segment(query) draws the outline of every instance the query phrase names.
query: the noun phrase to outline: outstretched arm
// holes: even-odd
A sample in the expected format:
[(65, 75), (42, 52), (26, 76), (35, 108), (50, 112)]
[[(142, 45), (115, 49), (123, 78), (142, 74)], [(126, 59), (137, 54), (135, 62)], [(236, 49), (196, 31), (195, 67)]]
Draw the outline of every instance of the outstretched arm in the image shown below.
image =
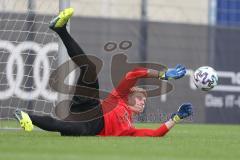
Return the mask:
[(137, 129), (133, 128), (129, 130), (128, 135), (130, 136), (134, 136), (145, 137), (143, 136), (159, 137), (164, 136), (173, 126), (181, 120), (192, 115), (192, 105), (190, 103), (186, 103), (181, 105), (176, 113), (172, 114), (171, 118), (166, 122), (163, 124), (158, 128), (154, 130), (152, 129)]
[(182, 77), (186, 74), (186, 70), (184, 66), (180, 65), (178, 65), (174, 68), (166, 71), (160, 71), (151, 69), (143, 68), (136, 68), (128, 72), (121, 81), (117, 88), (115, 90), (115, 95), (122, 96), (127, 95), (132, 87), (136, 84), (137, 80), (141, 78), (156, 78), (164, 80), (177, 79), (178, 79)]
[[(158, 128), (154, 130), (155, 129), (137, 129), (133, 128), (130, 130), (129, 131), (128, 136), (144, 137), (159, 137), (163, 136), (170, 130), (166, 124), (165, 123), (163, 124)], [(127, 135), (122, 135), (125, 136)]]

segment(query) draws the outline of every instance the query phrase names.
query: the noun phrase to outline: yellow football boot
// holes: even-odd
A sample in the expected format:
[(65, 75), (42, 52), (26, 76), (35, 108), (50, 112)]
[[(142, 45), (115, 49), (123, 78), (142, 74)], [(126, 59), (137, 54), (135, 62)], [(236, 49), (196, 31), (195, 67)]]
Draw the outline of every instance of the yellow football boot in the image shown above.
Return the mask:
[(54, 30), (54, 29), (63, 27), (68, 21), (70, 19), (74, 12), (74, 9), (72, 8), (67, 8), (65, 9), (59, 13), (59, 15), (52, 20), (49, 25), (50, 28)]
[(34, 128), (31, 120), (28, 114), (18, 109), (17, 109), (14, 114), (15, 118), (19, 121), (20, 125), (24, 130), (29, 132), (33, 130), (33, 128)]

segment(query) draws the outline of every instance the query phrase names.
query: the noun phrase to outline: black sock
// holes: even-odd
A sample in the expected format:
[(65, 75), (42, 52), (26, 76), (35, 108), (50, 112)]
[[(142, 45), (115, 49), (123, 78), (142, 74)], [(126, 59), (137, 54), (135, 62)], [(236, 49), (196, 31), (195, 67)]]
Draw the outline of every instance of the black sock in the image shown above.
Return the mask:
[(29, 114), (30, 119), (31, 119), (33, 124), (38, 127), (44, 130), (51, 131), (59, 131), (60, 125), (58, 121), (58, 120), (55, 119), (49, 116), (41, 116)]

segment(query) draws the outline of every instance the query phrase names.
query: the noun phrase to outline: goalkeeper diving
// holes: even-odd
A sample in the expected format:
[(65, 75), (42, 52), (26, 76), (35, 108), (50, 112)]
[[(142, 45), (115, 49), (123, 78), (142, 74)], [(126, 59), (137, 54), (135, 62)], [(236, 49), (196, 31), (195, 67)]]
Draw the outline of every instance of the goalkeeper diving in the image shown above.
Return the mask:
[[(44, 130), (49, 131), (58, 132), (63, 136), (147, 136), (158, 137), (163, 136), (176, 124), (182, 120), (192, 115), (192, 107), (191, 103), (183, 103), (176, 112), (172, 114), (168, 120), (155, 129), (149, 129), (145, 128), (139, 129), (135, 128), (133, 122), (133, 116), (142, 113), (145, 107), (147, 96), (146, 90), (137, 86), (136, 85), (137, 80), (143, 78), (154, 78), (164, 80), (168, 80), (172, 79), (176, 80), (185, 76), (186, 70), (184, 66), (178, 64), (175, 68), (164, 71), (159, 71), (141, 67), (128, 71), (118, 85), (104, 100), (100, 101), (99, 96), (99, 85), (97, 75), (96, 67), (87, 56), (82, 49), (71, 36), (66, 29), (66, 24), (73, 14), (73, 8), (68, 8), (59, 13), (59, 15), (51, 21), (49, 27), (59, 35), (65, 46), (68, 54), (75, 63), (77, 63), (75, 57), (81, 55), (81, 58), (85, 58), (86, 63), (80, 68), (81, 72), (76, 85), (79, 86), (83, 86), (93, 90), (93, 98), (75, 94), (72, 99), (70, 107), (70, 118), (82, 115), (76, 113), (85, 113), (93, 110), (96, 114), (96, 118), (93, 118), (86, 121), (68, 120), (61, 120), (48, 116), (41, 116), (28, 113), (21, 110), (17, 109), (14, 114), (21, 126), (26, 131), (32, 131), (34, 125)], [(92, 83), (84, 82), (84, 73), (90, 69), (91, 77), (89, 77), (96, 80)], [(112, 108), (112, 104), (116, 105), (110, 112), (109, 109)]]

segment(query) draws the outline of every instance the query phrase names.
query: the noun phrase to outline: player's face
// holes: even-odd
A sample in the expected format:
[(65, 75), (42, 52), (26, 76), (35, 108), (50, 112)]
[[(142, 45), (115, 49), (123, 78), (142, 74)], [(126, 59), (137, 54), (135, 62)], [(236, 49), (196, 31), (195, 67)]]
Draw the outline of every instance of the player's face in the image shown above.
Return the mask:
[(146, 97), (143, 93), (139, 93), (138, 92), (134, 93), (130, 95), (128, 100), (129, 106), (129, 107), (134, 113), (138, 114), (143, 112), (145, 105), (146, 101)]

